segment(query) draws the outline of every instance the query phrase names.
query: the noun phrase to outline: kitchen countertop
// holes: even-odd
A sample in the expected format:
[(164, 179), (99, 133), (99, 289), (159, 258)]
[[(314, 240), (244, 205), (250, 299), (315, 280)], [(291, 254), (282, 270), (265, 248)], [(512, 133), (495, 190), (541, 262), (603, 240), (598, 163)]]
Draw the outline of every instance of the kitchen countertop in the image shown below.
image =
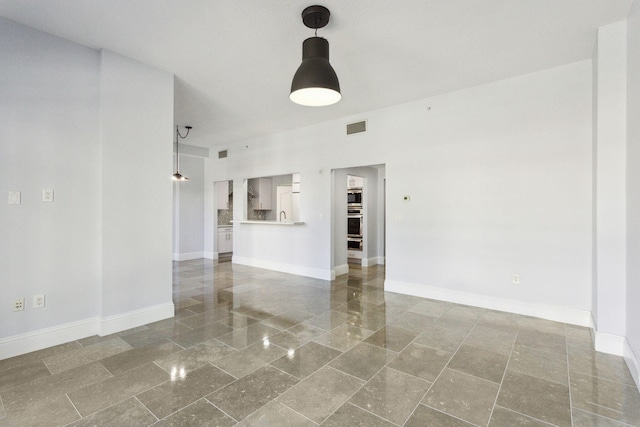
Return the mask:
[(290, 226), (293, 225), (302, 225), (306, 223), (302, 222), (289, 222), (269, 221), (244, 220), (246, 221), (233, 221), (242, 224), (259, 224), (278, 225)]

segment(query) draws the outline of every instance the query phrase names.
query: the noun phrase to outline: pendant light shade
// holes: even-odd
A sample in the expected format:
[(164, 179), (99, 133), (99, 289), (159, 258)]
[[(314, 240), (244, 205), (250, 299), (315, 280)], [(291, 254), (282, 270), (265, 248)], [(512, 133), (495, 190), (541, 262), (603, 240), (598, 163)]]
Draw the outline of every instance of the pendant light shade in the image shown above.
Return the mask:
[(341, 97), (339, 81), (335, 72), (329, 61), (329, 44), (326, 39), (318, 37), (312, 37), (307, 39), (303, 43), (303, 59), (301, 64), (294, 76), (291, 87), (290, 99), (297, 104), (308, 106), (324, 106), (333, 104), (340, 101)]
[[(329, 61), (329, 42), (325, 39), (319, 37), (315, 36), (307, 39), (303, 42), (302, 53), (302, 62), (295, 74), (291, 86), (290, 99), (295, 103), (307, 106), (327, 106), (340, 101), (341, 97), (339, 81), (335, 72)], [(302, 13), (303, 23), (310, 28), (317, 29), (326, 26), (329, 21), (330, 13), (328, 9), (322, 6), (308, 6)]]
[(185, 176), (181, 175), (177, 170), (176, 173), (173, 174), (173, 180), (180, 181), (186, 181), (190, 179)]

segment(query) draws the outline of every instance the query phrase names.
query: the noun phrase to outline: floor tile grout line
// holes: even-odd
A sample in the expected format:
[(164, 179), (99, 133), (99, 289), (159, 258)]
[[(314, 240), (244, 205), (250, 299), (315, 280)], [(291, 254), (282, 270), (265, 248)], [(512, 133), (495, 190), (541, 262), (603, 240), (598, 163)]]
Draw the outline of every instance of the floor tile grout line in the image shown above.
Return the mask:
[[(337, 410), (345, 404), (350, 403), (355, 406), (368, 412), (366, 409), (362, 408), (358, 405), (351, 403), (350, 400), (359, 392), (377, 375), (387, 366), (386, 362), (382, 367), (371, 376), (368, 380), (364, 380), (360, 378), (331, 366), (326, 366), (330, 369), (332, 369), (340, 373), (345, 374), (354, 378), (360, 381), (364, 381), (364, 383), (359, 387), (350, 395), (333, 411), (328, 416), (324, 418), (320, 424), (325, 421), (338, 411)], [(392, 422), (374, 413), (377, 417), (382, 419), (388, 421), (397, 426), (398, 424)]]
[[(597, 417), (605, 418), (605, 419), (610, 421), (613, 423), (619, 423), (624, 427), (635, 427), (634, 425), (621, 421), (599, 414), (597, 414), (587, 410), (579, 408), (576, 408), (575, 407), (576, 411), (584, 412), (588, 414), (593, 415)], [(608, 408), (606, 409), (610, 409), (612, 408)]]
[[(469, 330), (465, 336), (457, 347), (455, 351), (451, 353), (451, 355), (439, 373), (428, 388), (422, 397), (405, 422), (412, 417), (416, 410), (432, 388), (437, 381), (445, 370), (457, 352), (463, 344), (466, 339), (468, 338), (476, 324), (478, 323), (478, 319), (474, 324)], [(429, 406), (425, 404), (428, 407), (432, 409), (437, 409)], [(444, 350), (434, 349), (437, 350), (442, 351)]]
[(206, 397), (210, 395), (209, 393), (208, 395), (201, 398), (208, 402), (213, 406), (219, 410), (224, 414), (233, 420), (236, 424), (240, 422), (242, 420), (237, 420), (228, 413), (214, 403), (212, 402)]
[[(65, 396), (72, 406), (80, 418), (78, 419), (80, 420), (84, 418), (83, 417), (80, 413), (76, 406), (73, 402), (68, 395), (68, 393), (65, 393)], [(77, 420), (72, 421), (74, 422), (79, 421)]]
[(500, 395), (502, 386), (508, 370), (509, 365), (520, 331), (518, 330), (513, 340), (507, 362), (505, 366), (503, 374), (500, 382), (498, 385), (498, 390), (495, 397), (491, 410), (490, 415), (487, 421), (487, 427), (491, 421), (498, 400)]
[(161, 420), (144, 404), (139, 398), (136, 394), (133, 398), (134, 399), (142, 405), (156, 420), (157, 421)]
[(571, 374), (570, 363), (569, 346), (568, 342), (566, 338), (567, 327), (565, 323), (564, 329), (565, 337), (566, 367), (567, 365), (567, 382), (569, 397), (569, 411), (571, 426), (575, 425), (574, 424), (573, 415), (573, 398), (571, 388)]

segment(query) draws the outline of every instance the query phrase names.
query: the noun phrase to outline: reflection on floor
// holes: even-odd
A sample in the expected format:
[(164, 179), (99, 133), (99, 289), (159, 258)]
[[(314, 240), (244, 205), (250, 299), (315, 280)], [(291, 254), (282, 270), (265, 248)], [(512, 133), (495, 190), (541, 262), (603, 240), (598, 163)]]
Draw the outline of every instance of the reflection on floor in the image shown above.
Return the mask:
[(589, 329), (523, 316), (383, 292), (384, 267), (357, 268), (331, 282), (207, 260), (174, 263), (174, 297), (177, 317), (105, 337), (91, 337), (0, 362), (0, 426), (58, 425), (159, 426), (233, 425), (252, 426), (527, 426), (640, 425), (640, 395), (622, 358), (594, 352)]

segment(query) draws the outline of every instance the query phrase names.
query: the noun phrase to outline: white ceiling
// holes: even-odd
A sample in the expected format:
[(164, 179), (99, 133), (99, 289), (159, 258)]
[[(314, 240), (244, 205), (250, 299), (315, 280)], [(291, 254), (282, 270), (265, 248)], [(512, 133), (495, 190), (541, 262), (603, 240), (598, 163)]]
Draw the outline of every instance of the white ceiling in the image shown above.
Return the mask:
[[(0, 16), (96, 49), (105, 48), (176, 74), (176, 123), (195, 126), (187, 143), (202, 146), (220, 145), (355, 114), (590, 58), (592, 54), (598, 27), (625, 19), (633, 0), (325, 0), (321, 2), (284, 0), (0, 0)], [(322, 4), (331, 10), (331, 22), (317, 34), (330, 40), (331, 62), (339, 77), (343, 100), (330, 107), (301, 107), (289, 101), (288, 96), (292, 77), (300, 62), (302, 41), (314, 33), (302, 24), (301, 11), (310, 4)]]

